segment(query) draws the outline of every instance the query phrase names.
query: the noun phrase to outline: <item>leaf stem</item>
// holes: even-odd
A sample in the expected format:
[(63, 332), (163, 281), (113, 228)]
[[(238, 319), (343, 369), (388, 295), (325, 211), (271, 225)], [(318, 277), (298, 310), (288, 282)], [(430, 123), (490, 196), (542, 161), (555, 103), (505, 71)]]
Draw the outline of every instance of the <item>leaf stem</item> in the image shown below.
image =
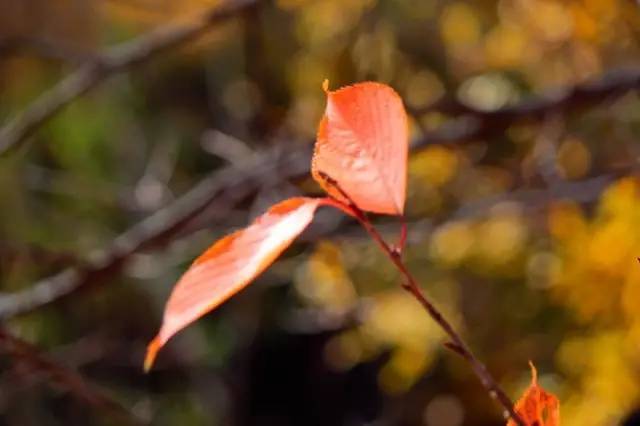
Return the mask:
[(473, 353), (459, 334), (439, 310), (432, 303), (424, 293), (418, 283), (402, 260), (401, 251), (393, 248), (387, 243), (369, 219), (365, 212), (360, 209), (339, 185), (337, 181), (321, 171), (320, 175), (331, 185), (335, 187), (348, 202), (344, 204), (367, 232), (380, 247), (404, 278), (403, 289), (410, 293), (423, 307), (435, 322), (441, 327), (452, 341), (445, 343), (446, 347), (459, 355), (469, 363), (472, 369), (491, 398), (499, 403), (518, 426), (528, 426), (514, 410), (514, 404), (490, 373), (486, 367)]

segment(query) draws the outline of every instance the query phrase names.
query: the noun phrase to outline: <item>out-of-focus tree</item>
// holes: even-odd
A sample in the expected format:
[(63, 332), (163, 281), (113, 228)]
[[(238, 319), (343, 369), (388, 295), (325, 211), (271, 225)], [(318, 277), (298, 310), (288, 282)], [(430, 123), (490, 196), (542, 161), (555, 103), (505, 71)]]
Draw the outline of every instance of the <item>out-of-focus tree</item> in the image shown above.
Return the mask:
[[(503, 0), (463, 1), (353, 0), (277, 0), (242, 9), (203, 35), (115, 73), (38, 126), (22, 147), (0, 157), (0, 308), (7, 330), (67, 368), (78, 370), (90, 388), (127, 408), (135, 419), (154, 424), (361, 424), (368, 422), (438, 426), (503, 424), (500, 416), (461, 360), (444, 355), (442, 334), (411, 298), (399, 289), (395, 269), (352, 222), (327, 212), (256, 284), (168, 344), (151, 376), (141, 374), (144, 345), (153, 335), (172, 284), (204, 247), (287, 196), (320, 190), (306, 175), (311, 147), (324, 106), (321, 84), (326, 77), (336, 86), (369, 79), (388, 83), (400, 93), (411, 116), (412, 148), (409, 161), (407, 263), (434, 301), (454, 322), (512, 396), (520, 395), (529, 383), (528, 359), (538, 365), (541, 384), (560, 398), (563, 425), (597, 426), (619, 424), (640, 407), (640, 318), (635, 305), (640, 296), (640, 185), (637, 180), (639, 110), (640, 6), (630, 0)], [(0, 2), (0, 122), (3, 126), (33, 105), (36, 98), (76, 69), (100, 58), (106, 48), (173, 25), (189, 25), (220, 2), (123, 0), (50, 2), (30, 0)], [(119, 415), (76, 397), (79, 388), (65, 386), (4, 350), (0, 375), (0, 416), (5, 424), (121, 424)], [(391, 239), (398, 231), (397, 223), (383, 217), (375, 220)], [(45, 293), (61, 283), (73, 283), (69, 294)], [(185, 201), (181, 197), (199, 183), (205, 185)], [(182, 216), (192, 205), (199, 205), (198, 214)], [(51, 303), (27, 304), (53, 294)]]

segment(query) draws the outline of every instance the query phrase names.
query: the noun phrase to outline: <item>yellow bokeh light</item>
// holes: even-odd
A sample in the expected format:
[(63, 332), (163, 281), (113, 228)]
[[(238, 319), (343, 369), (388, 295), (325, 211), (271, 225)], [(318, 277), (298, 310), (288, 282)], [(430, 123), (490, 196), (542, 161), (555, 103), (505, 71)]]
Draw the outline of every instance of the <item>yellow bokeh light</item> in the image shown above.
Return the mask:
[(587, 232), (587, 224), (583, 213), (579, 206), (574, 203), (568, 202), (559, 202), (552, 205), (548, 217), (548, 226), (550, 234), (557, 240), (563, 242), (568, 242), (576, 241), (582, 242), (581, 237)]
[(495, 68), (508, 68), (522, 65), (523, 62), (532, 60), (537, 56), (533, 46), (528, 43), (527, 36), (522, 27), (513, 25), (502, 24), (495, 27), (489, 32), (485, 38), (485, 51), (488, 65)]
[(518, 98), (518, 93), (511, 81), (501, 74), (497, 73), (489, 73), (470, 78), (461, 85), (458, 91), (458, 95), (463, 102), (481, 110), (491, 111), (502, 107)]
[(431, 146), (424, 150), (415, 154), (410, 158), (409, 167), (409, 174), (414, 177), (427, 183), (435, 187), (439, 187), (450, 181), (455, 175), (458, 169), (458, 157), (455, 151), (439, 146)]
[(459, 264), (464, 261), (471, 252), (476, 237), (474, 228), (470, 223), (462, 221), (448, 223), (438, 228), (431, 238), (430, 252), (432, 257), (437, 261), (451, 267)]
[(357, 331), (353, 330), (349, 330), (331, 338), (324, 347), (324, 358), (328, 366), (338, 371), (348, 370), (358, 363), (362, 361), (363, 357), (363, 350), (360, 337)]
[(411, 348), (406, 348), (400, 347), (392, 352), (391, 359), (383, 367), (380, 371), (378, 377), (378, 382), (381, 389), (388, 394), (397, 394), (405, 392), (413, 385), (432, 361), (432, 357), (428, 351)]
[(560, 145), (557, 155), (557, 164), (562, 175), (568, 179), (576, 179), (585, 176), (589, 171), (591, 164), (591, 154), (590, 152), (583, 142), (575, 138), (569, 138)]
[(328, 241), (322, 241), (316, 245), (315, 249), (307, 261), (295, 275), (295, 287), (299, 295), (310, 304), (324, 307), (330, 310), (345, 311), (351, 308), (356, 300), (356, 294), (352, 283), (344, 267), (340, 250), (338, 246)]
[(470, 5), (460, 2), (455, 2), (446, 6), (442, 15), (440, 23), (440, 31), (443, 39), (446, 45), (454, 49), (465, 47), (470, 47), (478, 42), (480, 37), (480, 23), (477, 15), (475, 11)]
[(434, 73), (426, 70), (421, 70), (410, 75), (406, 84), (404, 99), (407, 104), (415, 108), (418, 108), (426, 106), (434, 102), (444, 94), (444, 89), (442, 83)]
[(509, 211), (501, 212), (493, 216), (488, 219), (478, 227), (474, 246), (475, 256), (481, 259), (481, 263), (490, 266), (500, 266), (508, 264), (519, 257), (524, 249), (528, 235), (528, 229), (525, 224), (524, 219), (518, 210), (509, 209)]

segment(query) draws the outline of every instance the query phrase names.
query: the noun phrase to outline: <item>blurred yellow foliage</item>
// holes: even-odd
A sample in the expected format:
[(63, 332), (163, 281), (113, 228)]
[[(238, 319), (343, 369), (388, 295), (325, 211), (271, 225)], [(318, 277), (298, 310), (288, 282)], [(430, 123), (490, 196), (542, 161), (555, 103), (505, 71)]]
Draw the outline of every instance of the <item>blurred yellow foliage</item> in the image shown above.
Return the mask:
[(565, 425), (593, 426), (619, 423), (623, 414), (640, 402), (640, 342), (640, 312), (637, 308), (637, 302), (640, 298), (640, 266), (636, 259), (640, 252), (640, 182), (634, 178), (625, 178), (610, 186), (602, 196), (594, 217), (588, 221), (577, 206), (565, 203), (558, 205), (549, 213), (549, 228), (561, 263), (553, 275), (551, 290), (556, 301), (574, 312), (578, 321), (589, 328), (582, 335), (565, 339), (557, 352), (557, 363), (569, 377), (565, 392), (567, 396), (562, 408)]
[(562, 398), (563, 426), (596, 426), (620, 424), (621, 416), (633, 408), (640, 399), (640, 381), (638, 375), (640, 352), (637, 340), (631, 340), (625, 331), (602, 331), (583, 337), (568, 338), (562, 344), (557, 353), (557, 362), (569, 379), (565, 397)]
[(574, 24), (574, 32), (577, 38), (589, 41), (596, 39), (599, 31), (597, 21), (584, 6), (574, 2), (570, 7)]
[(306, 7), (298, 9), (299, 19), (297, 22), (297, 36), (302, 43), (308, 46), (321, 46), (336, 40), (336, 38), (356, 24), (365, 10), (373, 5), (373, 0), (346, 0), (342, 1), (328, 0), (317, 0), (319, 1), (309, 2)]
[(470, 222), (461, 221), (451, 222), (440, 227), (435, 231), (431, 239), (430, 252), (432, 257), (437, 261), (447, 266), (451, 267), (456, 266), (464, 261), (471, 252), (475, 241), (475, 230)]
[(423, 347), (418, 349), (401, 346), (392, 351), (390, 360), (386, 363), (380, 371), (378, 377), (378, 381), (380, 388), (388, 394), (398, 394), (406, 391), (423, 375), (425, 371), (432, 363), (434, 356), (434, 351)]
[(412, 72), (408, 78), (404, 92), (403, 99), (407, 104), (414, 108), (418, 108), (426, 106), (434, 102), (444, 94), (444, 89), (442, 83), (435, 74), (427, 70), (420, 70), (416, 72)]
[(474, 250), (478, 264), (482, 267), (490, 270), (507, 266), (518, 258), (524, 251), (528, 236), (528, 228), (523, 215), (518, 206), (514, 204), (503, 204), (495, 207), (490, 217), (477, 226)]
[[(418, 380), (431, 365), (437, 350), (442, 342), (443, 334), (439, 328), (424, 311), (421, 305), (399, 287), (375, 291), (362, 301), (365, 303), (360, 320), (360, 324), (333, 337), (325, 346), (325, 359), (333, 368), (341, 370), (350, 368), (357, 363), (371, 359), (389, 350), (390, 358), (380, 371), (378, 376), (380, 387), (386, 392), (392, 394), (405, 391)], [(449, 280), (441, 280), (430, 284), (429, 293), (436, 302), (442, 302), (442, 308), (449, 318), (457, 319), (455, 308), (457, 298), (456, 283)], [(328, 276), (328, 281), (334, 279)]]
[(449, 268), (457, 266), (465, 262), (470, 262), (477, 272), (501, 275), (505, 274), (509, 275), (520, 270), (520, 264), (516, 262), (522, 259), (528, 239), (528, 228), (524, 216), (516, 204), (501, 204), (492, 209), (487, 218), (482, 220), (449, 222), (439, 227), (433, 234), (430, 241), (430, 253), (433, 260)]
[(295, 276), (295, 288), (298, 294), (308, 303), (313, 305), (343, 312), (351, 308), (357, 299), (354, 288), (348, 274), (344, 268), (340, 247), (328, 241), (321, 241), (316, 246), (313, 253), (309, 257), (308, 261), (299, 269)]
[[(379, 382), (382, 389), (389, 393), (398, 393), (406, 390), (418, 380), (432, 363), (436, 351), (440, 346), (444, 337), (442, 332), (439, 328), (424, 311), (421, 305), (405, 292), (399, 289), (395, 289), (377, 293), (372, 296), (372, 305), (368, 310), (360, 327), (360, 333), (370, 347), (370, 354), (374, 355), (383, 350), (391, 350), (391, 358), (379, 372)], [(447, 296), (437, 299), (446, 300), (446, 305), (442, 307), (448, 315), (452, 309), (447, 309), (455, 305), (455, 284), (447, 281), (435, 285)]]
[(522, 27), (507, 23), (495, 26), (487, 35), (484, 40), (487, 63), (490, 67), (499, 68), (508, 68), (520, 66), (524, 62), (538, 56), (533, 53), (533, 48), (529, 41), (526, 33)]
[(573, 247), (577, 242), (578, 246), (582, 245), (587, 231), (587, 222), (578, 204), (568, 202), (556, 202), (549, 211), (548, 220), (548, 226), (551, 236), (565, 247), (569, 245)]
[(431, 215), (438, 212), (441, 208), (443, 203), (442, 193), (446, 185), (454, 179), (458, 172), (461, 161), (457, 152), (438, 146), (433, 146), (411, 156), (408, 167), (409, 179), (409, 196), (413, 201), (407, 206), (407, 214), (413, 216), (420, 216)]
[(416, 184), (428, 184), (438, 188), (450, 181), (456, 174), (458, 167), (458, 158), (455, 151), (439, 146), (432, 146), (411, 156), (409, 163), (409, 173), (412, 178), (419, 180)]
[(479, 41), (481, 28), (477, 13), (470, 4), (460, 2), (454, 2), (446, 6), (442, 14), (440, 25), (440, 29), (442, 37), (446, 45), (453, 49), (467, 48), (473, 46)]
[(589, 170), (591, 165), (591, 155), (590, 150), (586, 147), (582, 141), (576, 138), (569, 138), (560, 145), (557, 155), (557, 164), (563, 177), (570, 179), (576, 179), (585, 176)]
[(519, 20), (530, 28), (532, 33), (543, 41), (553, 43), (558, 43), (566, 40), (573, 34), (573, 19), (565, 3), (567, 2), (548, 0), (516, 0), (516, 13)]

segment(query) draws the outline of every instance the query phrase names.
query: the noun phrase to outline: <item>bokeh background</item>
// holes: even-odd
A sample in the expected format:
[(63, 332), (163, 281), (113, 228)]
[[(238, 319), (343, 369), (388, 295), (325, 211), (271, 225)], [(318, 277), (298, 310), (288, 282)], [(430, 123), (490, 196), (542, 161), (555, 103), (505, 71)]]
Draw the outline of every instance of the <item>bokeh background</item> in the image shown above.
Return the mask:
[[(409, 230), (408, 263), (430, 297), (449, 316), (514, 400), (529, 383), (528, 360), (537, 364), (542, 385), (560, 398), (563, 426), (637, 425), (640, 396), (640, 188), (638, 177), (640, 101), (635, 90), (640, 80), (640, 6), (633, 0), (484, 0), (480, 1), (338, 0), (270, 0), (242, 9), (201, 37), (166, 50), (105, 80), (41, 125), (21, 148), (0, 157), (0, 367), (0, 425), (415, 425), (444, 426), (505, 424), (499, 411), (463, 361), (442, 346), (444, 336), (415, 301), (400, 289), (398, 274), (355, 222), (327, 210), (286, 254), (250, 287), (168, 343), (151, 374), (142, 374), (143, 350), (160, 325), (163, 306), (174, 282), (197, 254), (219, 237), (247, 223), (274, 202), (295, 194), (320, 192), (306, 173), (316, 129), (324, 107), (323, 78), (333, 87), (370, 79), (390, 84), (402, 95), (411, 118), (412, 138), (407, 215)], [(169, 25), (188, 25), (217, 3), (205, 0), (0, 0), (0, 119), (4, 125), (76, 68), (99, 60), (106, 49)], [(398, 221), (382, 217), (375, 220), (389, 239), (397, 238)], [(165, 231), (147, 241), (149, 229)]]

